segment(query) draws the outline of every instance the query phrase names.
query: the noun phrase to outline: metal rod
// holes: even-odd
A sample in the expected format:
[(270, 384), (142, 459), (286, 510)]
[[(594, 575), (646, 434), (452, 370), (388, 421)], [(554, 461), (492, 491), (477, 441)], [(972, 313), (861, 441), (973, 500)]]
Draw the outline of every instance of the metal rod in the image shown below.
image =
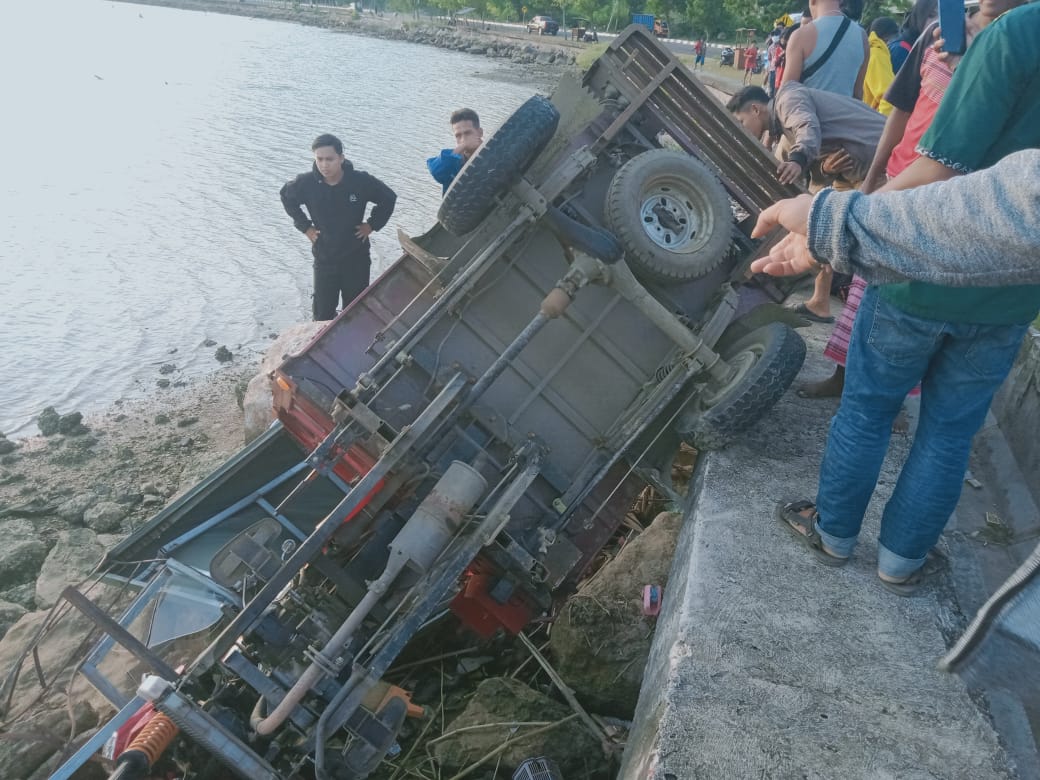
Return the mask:
[(328, 734), (334, 733), (344, 725), (360, 704), (370, 687), (365, 681), (376, 682), (396, 658), (402, 647), (436, 608), (450, 588), (456, 585), (464, 568), (484, 546), (490, 543), (508, 520), (510, 511), (523, 496), (538, 475), (542, 456), (538, 450), (529, 455), (527, 464), (514, 482), (506, 488), (492, 509), (462, 541), (411, 590), (417, 597), (397, 627), (397, 635), (392, 631), (367, 668), (356, 665), (350, 678), (324, 709), (314, 731), (314, 757), (315, 775), (318, 780), (328, 780), (329, 776), (325, 769), (325, 743)]
[(167, 556), (176, 549), (191, 541), (253, 503), (258, 499), (298, 473), (309, 465), (305, 462), (301, 462), (281, 474), (259, 488), (200, 524), (162, 546), (159, 551), (160, 555)]
[(438, 419), (464, 388), (464, 376), (456, 375), (408, 428), (404, 429), (391, 443), (380, 459), (341, 502), (320, 522), (310, 536), (298, 546), (293, 554), (245, 607), (189, 667), (187, 677), (209, 668), (230, 649), (242, 634), (249, 630), (267, 607), (306, 564), (320, 552), (339, 529), (343, 521), (354, 513), (400, 461), (413, 453), (415, 443)]
[(550, 320), (549, 316), (540, 311), (535, 316), (514, 339), (499, 355), (491, 365), (470, 388), (463, 399), (438, 427), (438, 434), (424, 450), (420, 452), (420, 456), (425, 456), (441, 437), (442, 433), (451, 429), (465, 413), (489, 388), (511, 363), (529, 344), (534, 337)]
[(365, 373), (368, 377), (375, 377), (399, 352), (410, 348), (425, 332), (432, 321), (441, 311), (451, 307), (479, 281), (482, 276), (483, 267), (498, 257), (498, 252), (513, 241), (515, 232), (535, 216), (529, 206), (522, 205), (518, 216), (491, 241), (486, 248), (471, 261), (465, 273), (459, 273), (445, 289), (441, 296), (426, 310), (408, 330), (405, 337), (399, 340), (379, 358), (375, 364)]
[(68, 585), (61, 593), (62, 597), (121, 645), (136, 658), (146, 664), (157, 674), (167, 680), (175, 680), (178, 676), (177, 672), (170, 667), (160, 658), (122, 626), (99, 608), (76, 588)]

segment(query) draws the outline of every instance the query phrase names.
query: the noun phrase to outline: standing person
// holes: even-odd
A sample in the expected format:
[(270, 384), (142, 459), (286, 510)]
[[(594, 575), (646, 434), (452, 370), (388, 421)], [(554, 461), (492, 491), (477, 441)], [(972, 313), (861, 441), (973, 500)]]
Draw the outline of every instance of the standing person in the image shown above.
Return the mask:
[(776, 73), (774, 81), (777, 90), (783, 82), (783, 76), (786, 65), (786, 50), (790, 37), (798, 27), (792, 26), (788, 26), (781, 32), (778, 43), (778, 49), (776, 53)]
[(455, 141), (455, 148), (443, 149), (438, 156), (427, 158), (427, 167), (434, 179), (442, 185), (442, 193), (446, 192), (452, 182), (467, 161), (482, 144), (483, 132), (477, 112), (469, 108), (461, 108), (451, 114), (449, 121)]
[[(953, 74), (949, 66), (932, 47), (937, 22), (927, 26), (912, 48), (911, 55), (885, 94), (885, 100), (892, 108), (869, 170), (861, 188), (867, 194), (883, 186), (888, 179), (894, 178), (918, 157), (917, 146), (936, 114)], [(835, 362), (835, 370), (831, 377), (816, 383), (809, 383), (799, 390), (799, 395), (810, 399), (841, 396), (844, 385), (848, 345), (857, 313), (867, 285), (862, 278), (854, 277), (844, 308), (824, 351), (824, 355)], [(969, 42), (983, 29), (1004, 12), (1020, 4), (1022, 0), (988, 0), (975, 15), (965, 21)]]
[(694, 71), (699, 67), (703, 70), (705, 62), (706, 52), (706, 43), (704, 37), (700, 36), (696, 41), (694, 45), (695, 60), (694, 65)]
[(889, 17), (880, 17), (872, 22), (868, 33), (869, 55), (867, 70), (864, 78), (863, 99), (865, 103), (886, 116), (891, 112), (892, 106), (882, 98), (894, 78), (894, 74), (888, 42), (898, 36), (899, 28), (895, 21)]
[(802, 24), (792, 35), (786, 48), (786, 63), (782, 82), (799, 81), (810, 87), (861, 99), (869, 51), (866, 31), (842, 12), (840, 0), (810, 0), (809, 9), (812, 21)]
[(744, 52), (744, 70), (745, 70), (743, 82), (745, 85), (749, 84), (758, 60), (758, 48), (753, 41)]
[[(958, 502), (973, 437), (983, 423), (993, 396), (1009, 372), (1030, 323), (1040, 311), (1040, 284), (989, 288), (952, 288), (918, 281), (867, 287), (851, 335), (843, 398), (831, 425), (821, 469), (816, 501), (787, 502), (778, 507), (778, 519), (825, 564), (844, 566), (856, 545), (864, 514), (876, 484), (888, 446), (891, 427), (907, 392), (919, 382), (922, 387), (921, 415), (914, 442), (882, 516), (877, 571), (883, 587), (901, 595), (911, 595), (940, 568), (929, 555)], [(961, 60), (932, 123), (918, 145), (921, 155), (883, 189), (908, 189), (990, 166), (1011, 153), (1040, 146), (1040, 25), (1040, 4), (1032, 3), (1006, 13), (983, 30)]]
[[(789, 82), (800, 82), (809, 87), (861, 99), (869, 55), (869, 45), (866, 31), (843, 13), (841, 0), (809, 0), (809, 13), (813, 21), (801, 25), (792, 35), (786, 48), (782, 86)], [(798, 307), (810, 312), (818, 322), (833, 322), (831, 311), (831, 289), (833, 274), (828, 267), (816, 275), (812, 296)]]
[(779, 33), (770, 37), (766, 51), (767, 62), (766, 69), (765, 84), (768, 95), (772, 98), (775, 94), (776, 90), (776, 76), (777, 54), (779, 47)]
[[(314, 283), (312, 314), (315, 321), (334, 319), (340, 298), (344, 308), (368, 286), (370, 275), (370, 234), (385, 226), (394, 210), (397, 195), (388, 186), (370, 174), (356, 170), (344, 156), (341, 141), (334, 135), (322, 134), (311, 145), (315, 163), (311, 171), (301, 174), (281, 188), (280, 195), (283, 206), (298, 230), (306, 235), (312, 244)], [(374, 205), (366, 222), (365, 214), (369, 203)]]
[(916, 0), (912, 8), (906, 15), (898, 37), (889, 43), (893, 72), (898, 74), (910, 53), (914, 43), (918, 40), (925, 29), (937, 16), (937, 0)]

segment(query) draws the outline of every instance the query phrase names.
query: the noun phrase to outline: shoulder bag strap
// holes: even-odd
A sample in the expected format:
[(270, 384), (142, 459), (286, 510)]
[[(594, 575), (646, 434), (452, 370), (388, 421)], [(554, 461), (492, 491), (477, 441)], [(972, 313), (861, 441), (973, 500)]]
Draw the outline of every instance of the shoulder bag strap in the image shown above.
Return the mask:
[(800, 81), (803, 83), (818, 72), (831, 56), (838, 46), (851, 23), (851, 19), (845, 16), (827, 48), (818, 60), (808, 67), (803, 70)]

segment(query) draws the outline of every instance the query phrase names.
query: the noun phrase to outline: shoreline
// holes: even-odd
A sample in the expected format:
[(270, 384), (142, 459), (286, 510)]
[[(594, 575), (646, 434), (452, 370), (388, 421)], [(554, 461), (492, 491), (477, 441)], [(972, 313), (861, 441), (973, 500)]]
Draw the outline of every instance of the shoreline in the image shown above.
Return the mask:
[(412, 43), (468, 53), (521, 66), (534, 73), (537, 83), (553, 83), (561, 71), (574, 66), (578, 54), (587, 50), (587, 46), (560, 39), (548, 40), (484, 29), (469, 22), (462, 22), (453, 27), (434, 17), (417, 18), (398, 14), (377, 16), (368, 14), (358, 14), (346, 8), (322, 6), (261, 5), (233, 0), (113, 0), (129, 4), (163, 7), (287, 22), (388, 40)]
[[(482, 27), (480, 22), (461, 20), (454, 28), (439, 18), (427, 16), (417, 18), (398, 14), (381, 16), (357, 14), (345, 8), (324, 6), (260, 5), (242, 0), (112, 0), (127, 4), (161, 7), (287, 22), (388, 40), (419, 44), (471, 54), (519, 66), (529, 77), (515, 76), (518, 83), (532, 83), (540, 89), (551, 90), (560, 74), (571, 69), (580, 69), (585, 54), (604, 44), (584, 44), (565, 39), (529, 35)], [(709, 87), (722, 95), (730, 96), (740, 89), (739, 73), (705, 73), (702, 68), (696, 77)], [(689, 68), (693, 55), (676, 52), (676, 56)]]

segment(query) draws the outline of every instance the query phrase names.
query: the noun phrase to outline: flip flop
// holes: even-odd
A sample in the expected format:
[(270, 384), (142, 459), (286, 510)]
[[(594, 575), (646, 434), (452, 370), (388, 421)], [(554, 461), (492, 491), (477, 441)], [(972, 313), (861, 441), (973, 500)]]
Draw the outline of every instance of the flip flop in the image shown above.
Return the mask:
[(831, 315), (825, 316), (818, 315), (808, 309), (804, 303), (793, 306), (787, 308), (812, 322), (824, 324), (831, 324), (835, 322), (835, 317)]
[(912, 596), (919, 591), (922, 587), (936, 579), (938, 575), (946, 570), (948, 563), (946, 557), (934, 548), (928, 552), (924, 563), (904, 580), (897, 582), (892, 582), (879, 578), (882, 587), (895, 594), (904, 597)]
[[(815, 511), (815, 504), (807, 500), (800, 500), (791, 502), (780, 502), (776, 509), (776, 518), (778, 522), (812, 552), (818, 561), (830, 567), (842, 567), (848, 563), (849, 558), (836, 556), (826, 551), (819, 533), (815, 527), (819, 515)], [(812, 518), (807, 518), (800, 514), (804, 509), (814, 509)]]

